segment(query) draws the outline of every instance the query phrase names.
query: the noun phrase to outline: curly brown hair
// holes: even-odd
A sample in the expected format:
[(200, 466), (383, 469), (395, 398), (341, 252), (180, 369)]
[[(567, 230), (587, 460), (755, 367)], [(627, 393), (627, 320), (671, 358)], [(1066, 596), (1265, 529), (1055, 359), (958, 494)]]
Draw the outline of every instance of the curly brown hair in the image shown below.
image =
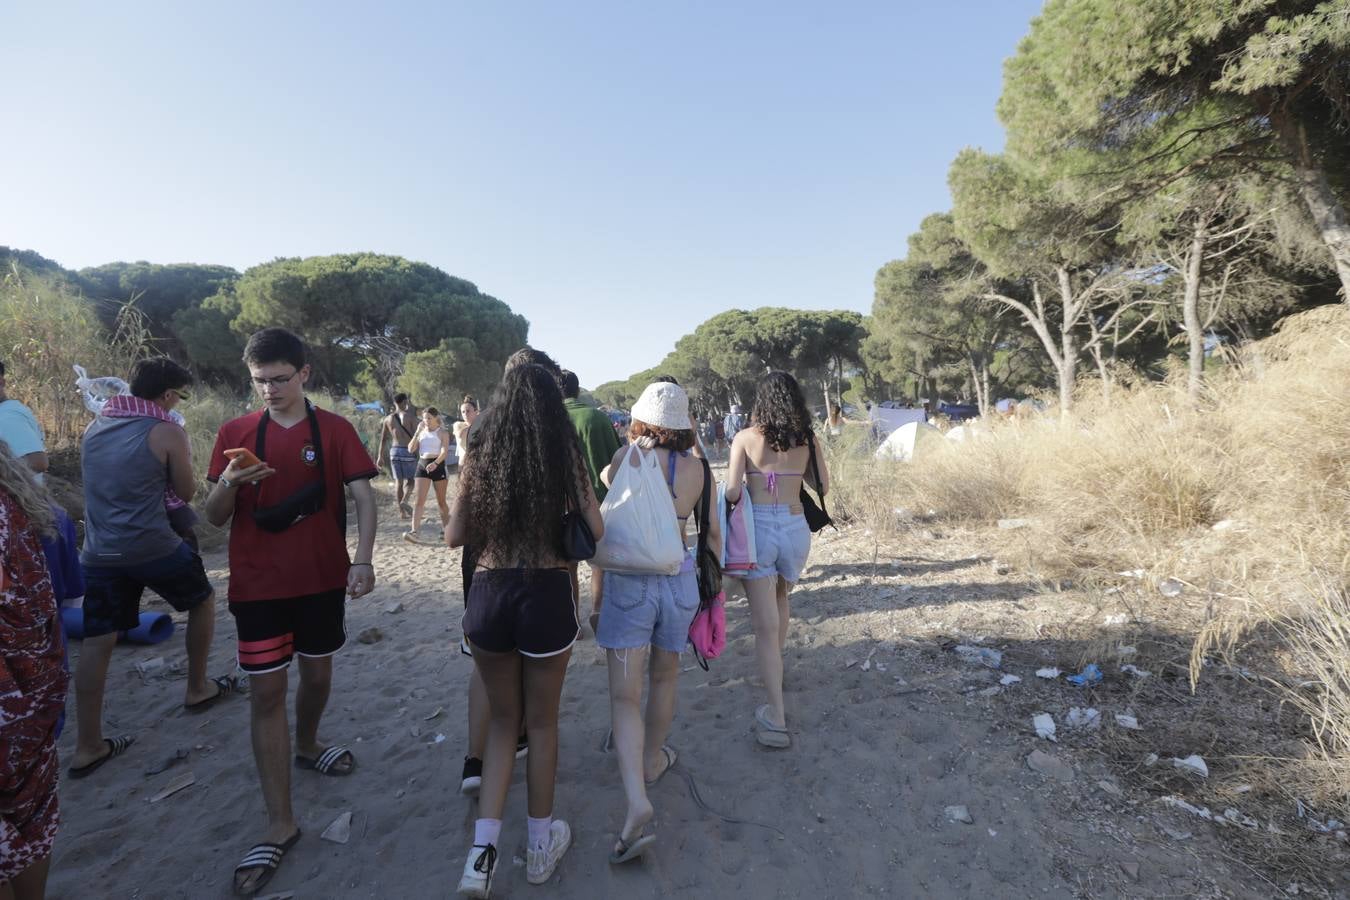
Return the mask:
[(679, 452), (687, 450), (693, 447), (695, 442), (695, 436), (692, 429), (667, 429), (649, 424), (633, 418), (629, 430), (629, 438), (635, 441), (640, 438), (649, 438), (650, 444), (644, 442), (643, 446), (657, 447)]
[(773, 450), (784, 453), (792, 448), (806, 445), (813, 435), (813, 422), (798, 384), (791, 374), (775, 370), (763, 377), (758, 384), (750, 418), (751, 424), (759, 429)]
[(478, 430), (462, 474), (464, 482), (459, 502), (467, 504), (469, 543), (484, 555), (496, 556), (499, 564), (533, 566), (559, 557), (561, 553), (561, 521), (572, 496), (579, 496), (589, 477), (582, 458), (576, 433), (562, 403), (562, 396), (550, 372), (532, 363), (508, 369), (486, 412), (480, 416)]

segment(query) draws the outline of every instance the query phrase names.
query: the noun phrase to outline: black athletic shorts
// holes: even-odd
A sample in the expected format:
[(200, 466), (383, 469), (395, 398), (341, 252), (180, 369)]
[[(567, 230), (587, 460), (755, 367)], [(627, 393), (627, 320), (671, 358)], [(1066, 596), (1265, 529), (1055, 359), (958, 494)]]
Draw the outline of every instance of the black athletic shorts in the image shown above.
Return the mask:
[(428, 462), (433, 461), (430, 459), (419, 459), (416, 471), (416, 478), (420, 478), (427, 479), (433, 482), (447, 480), (446, 464), (444, 462), (437, 464), (434, 470), (428, 471), (426, 467)]
[(88, 638), (133, 629), (139, 624), (140, 602), (145, 588), (152, 590), (179, 612), (189, 611), (213, 595), (213, 590), (205, 572), (201, 557), (189, 543), (183, 542), (171, 553), (153, 561), (127, 566), (83, 566), (86, 588), (83, 605), (84, 632)]
[(462, 628), (470, 644), (485, 651), (502, 653), (514, 651), (533, 657), (549, 657), (566, 651), (576, 642), (579, 632), (572, 596), (569, 571), (564, 568), (516, 568), (512, 569), (480, 569), (474, 573)]
[(324, 657), (333, 655), (345, 645), (345, 587), (315, 594), (284, 599), (231, 602), (228, 609), (235, 618), (238, 640), (238, 660), (240, 668), (251, 674), (262, 674), (287, 668), (294, 654), (309, 657)]

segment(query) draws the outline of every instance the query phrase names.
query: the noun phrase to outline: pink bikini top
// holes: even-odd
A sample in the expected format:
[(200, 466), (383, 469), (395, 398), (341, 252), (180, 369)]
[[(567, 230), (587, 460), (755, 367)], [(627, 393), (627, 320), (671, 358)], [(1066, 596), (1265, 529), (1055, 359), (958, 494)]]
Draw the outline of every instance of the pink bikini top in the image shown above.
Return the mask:
[(801, 477), (805, 473), (783, 472), (771, 472), (755, 471), (746, 473), (749, 474), (760, 475), (765, 478), (765, 484), (768, 491), (776, 497), (778, 496), (778, 481), (780, 477)]

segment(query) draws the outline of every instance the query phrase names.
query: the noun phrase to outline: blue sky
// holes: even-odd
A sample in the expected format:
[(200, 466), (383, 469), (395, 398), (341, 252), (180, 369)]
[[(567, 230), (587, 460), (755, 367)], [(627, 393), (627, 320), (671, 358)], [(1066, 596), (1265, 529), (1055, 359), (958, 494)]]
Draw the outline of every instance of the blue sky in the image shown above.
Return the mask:
[(926, 214), (947, 208), (946, 166), (962, 146), (1001, 147), (1003, 137), (994, 113), (1002, 67), (1041, 5), (1030, 0), (934, 3), (387, 3), (21, 3), (0, 14), (0, 81), (8, 85), (0, 150), (0, 244), (35, 250), (73, 269), (116, 260), (221, 263), (241, 269), (275, 258), (369, 250), (430, 262), (508, 303), (531, 321), (531, 339), (592, 386), (656, 364), (681, 336), (718, 311), (767, 305), (870, 310), (874, 271), (904, 252), (906, 237)]

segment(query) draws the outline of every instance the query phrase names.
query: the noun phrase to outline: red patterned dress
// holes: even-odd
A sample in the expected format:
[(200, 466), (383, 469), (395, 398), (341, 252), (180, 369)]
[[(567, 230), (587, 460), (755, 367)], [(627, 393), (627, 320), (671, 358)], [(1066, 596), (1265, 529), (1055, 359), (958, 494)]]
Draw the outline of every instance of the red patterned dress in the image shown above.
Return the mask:
[(56, 725), (65, 703), (67, 680), (62, 661), (58, 610), (40, 540), (25, 514), (8, 493), (0, 489), (0, 884), (11, 879), (50, 854), (58, 826)]

